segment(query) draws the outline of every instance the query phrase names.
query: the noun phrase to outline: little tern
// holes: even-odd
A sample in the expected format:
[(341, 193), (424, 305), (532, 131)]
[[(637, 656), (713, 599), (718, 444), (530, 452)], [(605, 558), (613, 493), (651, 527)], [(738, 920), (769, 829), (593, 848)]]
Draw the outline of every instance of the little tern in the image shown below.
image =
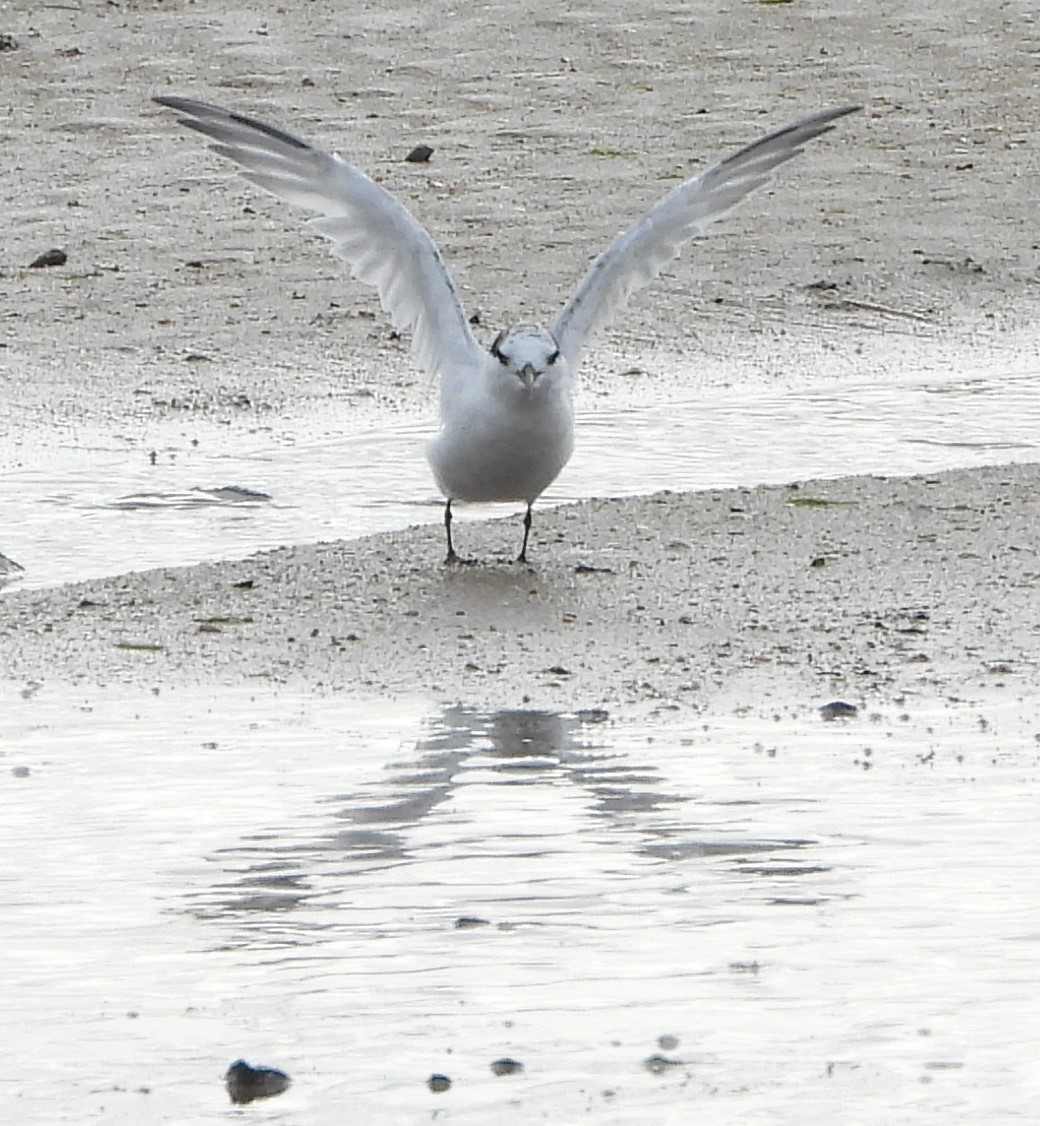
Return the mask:
[(410, 334), (412, 353), (420, 367), (439, 380), (441, 431), (427, 444), (427, 459), (443, 497), (448, 563), (459, 562), (452, 539), (452, 502), (518, 502), (526, 504), (519, 562), (526, 563), (533, 504), (569, 461), (574, 445), (573, 382), (586, 344), (618, 315), (635, 291), (652, 282), (685, 245), (771, 178), (776, 169), (801, 153), (806, 143), (832, 130), (839, 119), (863, 107), (852, 105), (818, 111), (770, 133), (671, 190), (597, 256), (549, 328), (522, 321), (501, 331), (487, 352), (476, 340), (453, 281), (432, 238), (400, 201), (351, 164), (280, 128), (209, 103), (184, 97), (160, 96), (153, 100), (180, 113), (179, 122), (211, 139), (210, 149), (238, 164), (248, 180), (288, 202), (319, 213), (308, 224), (331, 241), (333, 253), (348, 262), (354, 279), (374, 287), (395, 331)]

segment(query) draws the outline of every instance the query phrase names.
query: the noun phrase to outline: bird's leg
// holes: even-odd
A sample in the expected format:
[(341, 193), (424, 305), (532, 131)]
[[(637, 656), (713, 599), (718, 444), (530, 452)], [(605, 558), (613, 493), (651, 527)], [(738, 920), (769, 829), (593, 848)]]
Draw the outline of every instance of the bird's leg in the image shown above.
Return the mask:
[(447, 547), (447, 554), (445, 560), (447, 564), (458, 562), (458, 557), (453, 546), (451, 527), (452, 522), (451, 499), (447, 498), (444, 513), (444, 524), (446, 533)]
[(523, 521), (524, 533), (521, 551), (516, 562), (527, 564), (527, 558), (526, 554), (529, 536), (532, 523), (532, 506), (529, 502)]

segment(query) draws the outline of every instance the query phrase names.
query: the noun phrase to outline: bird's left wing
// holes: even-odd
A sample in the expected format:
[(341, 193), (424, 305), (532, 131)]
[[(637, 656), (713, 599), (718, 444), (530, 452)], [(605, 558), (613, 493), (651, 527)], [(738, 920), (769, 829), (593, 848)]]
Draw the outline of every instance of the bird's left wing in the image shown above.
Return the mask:
[(803, 144), (831, 130), (836, 120), (862, 107), (848, 106), (815, 113), (765, 136), (694, 178), (683, 182), (651, 208), (637, 223), (616, 238), (593, 262), (552, 326), (552, 332), (563, 355), (574, 368), (586, 342), (620, 312), (634, 292), (653, 281), (668, 263), (678, 256), (683, 246), (730, 210), (748, 194), (768, 181), (776, 168), (801, 153)]
[(395, 330), (411, 332), (413, 354), (426, 372), (457, 377), (482, 364), (484, 353), (473, 336), (453, 282), (432, 238), (399, 201), (354, 166), (283, 130), (211, 104), (185, 98), (161, 96), (153, 100), (182, 114), (180, 122), (215, 141), (210, 148), (241, 166), (245, 178), (289, 202), (322, 213), (308, 223), (333, 243), (333, 252), (350, 263), (352, 277), (375, 288)]

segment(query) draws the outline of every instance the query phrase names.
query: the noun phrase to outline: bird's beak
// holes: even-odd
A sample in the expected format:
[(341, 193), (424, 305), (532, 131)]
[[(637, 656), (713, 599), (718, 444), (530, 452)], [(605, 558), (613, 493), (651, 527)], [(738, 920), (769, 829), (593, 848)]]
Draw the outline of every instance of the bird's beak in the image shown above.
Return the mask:
[(529, 363), (524, 365), (520, 372), (519, 377), (521, 381), (527, 388), (531, 388), (538, 378), (540, 373), (535, 369), (534, 365)]

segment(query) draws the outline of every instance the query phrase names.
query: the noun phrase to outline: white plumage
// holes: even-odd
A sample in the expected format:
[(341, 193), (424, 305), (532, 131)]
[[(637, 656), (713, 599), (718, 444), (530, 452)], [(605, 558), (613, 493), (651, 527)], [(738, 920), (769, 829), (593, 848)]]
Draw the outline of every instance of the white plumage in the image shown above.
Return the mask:
[(308, 222), (332, 242), (333, 251), (350, 264), (352, 277), (375, 288), (394, 329), (409, 335), (417, 364), (440, 380), (441, 430), (426, 450), (435, 479), (446, 499), (445, 518), (449, 561), (457, 561), (451, 534), (452, 501), (510, 501), (527, 503), (520, 561), (525, 563), (533, 503), (563, 469), (573, 449), (573, 378), (586, 343), (620, 313), (634, 292), (651, 282), (685, 245), (771, 177), (774, 170), (800, 153), (807, 142), (831, 130), (836, 120), (861, 108), (850, 106), (820, 111), (769, 134), (672, 190), (594, 260), (549, 330), (525, 322), (502, 331), (488, 353), (475, 340), (450, 275), (431, 236), (396, 198), (346, 161), (276, 127), (198, 100), (158, 96), (155, 101), (184, 115), (180, 122), (212, 139), (211, 148), (239, 165), (248, 180), (289, 202), (320, 213)]

